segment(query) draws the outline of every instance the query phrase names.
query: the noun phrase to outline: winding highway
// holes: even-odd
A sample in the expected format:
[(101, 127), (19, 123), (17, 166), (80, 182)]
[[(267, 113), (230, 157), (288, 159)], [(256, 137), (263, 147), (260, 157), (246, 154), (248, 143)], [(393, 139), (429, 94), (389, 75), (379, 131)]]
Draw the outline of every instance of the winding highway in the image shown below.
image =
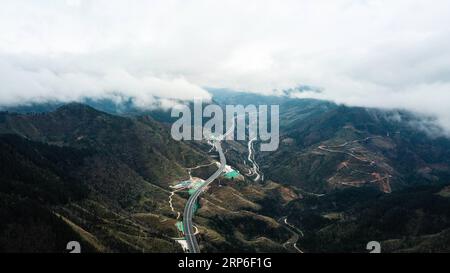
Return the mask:
[(221, 175), (226, 165), (226, 159), (221, 146), (221, 140), (214, 140), (214, 145), (219, 154), (220, 158), (220, 166), (216, 172), (206, 180), (202, 186), (198, 188), (196, 192), (190, 196), (185, 207), (183, 217), (184, 232), (189, 252), (190, 253), (199, 253), (200, 251), (199, 247), (194, 231), (193, 224), (192, 220), (194, 211), (194, 207), (200, 195), (206, 187)]
[(257, 182), (261, 180), (261, 177), (263, 181), (264, 180), (260, 172), (259, 165), (256, 163), (255, 158), (253, 146), (253, 142), (256, 140), (256, 136), (255, 138), (249, 140), (248, 145), (248, 160), (252, 165), (252, 167), (249, 172), (249, 175), (255, 175), (257, 176), (253, 179), (256, 183)]
[(293, 234), (293, 237), (292, 237), (285, 243), (283, 245), (284, 248), (288, 249), (287, 247), (288, 245), (292, 245), (293, 249), (295, 249), (296, 252), (301, 253), (305, 253), (297, 246), (297, 242), (299, 239), (299, 235), (301, 235), (301, 237), (305, 237), (304, 236), (303, 232), (294, 226), (287, 222), (287, 216), (284, 217), (280, 218), (279, 221), (282, 224)]

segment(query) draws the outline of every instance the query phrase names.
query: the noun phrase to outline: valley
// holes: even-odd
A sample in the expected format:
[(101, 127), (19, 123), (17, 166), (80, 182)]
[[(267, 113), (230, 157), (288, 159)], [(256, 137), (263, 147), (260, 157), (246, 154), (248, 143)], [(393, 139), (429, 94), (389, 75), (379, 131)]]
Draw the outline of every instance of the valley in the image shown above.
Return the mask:
[[(351, 108), (313, 100), (299, 100), (282, 97), (273, 98), (237, 93), (232, 96), (215, 97), (215, 102), (222, 106), (234, 101), (260, 103), (270, 100), (280, 104), (280, 148), (273, 152), (259, 152), (260, 142), (253, 139), (245, 141), (230, 141), (224, 136), (202, 141), (175, 141), (171, 139), (168, 113), (158, 112), (156, 121), (151, 113), (124, 115), (103, 112), (83, 104), (69, 104), (47, 112), (33, 113), (0, 112), (0, 143), (2, 147), (0, 191), (4, 221), (0, 230), (1, 251), (64, 252), (66, 240), (79, 240), (87, 252), (306, 252), (365, 252), (364, 241), (379, 240), (391, 252), (444, 250), (438, 242), (447, 240), (449, 225), (445, 191), (450, 179), (450, 142), (444, 138), (433, 138), (403, 122), (389, 120), (390, 113), (373, 109)], [(25, 226), (36, 226), (35, 230), (26, 231)], [(404, 120), (414, 118), (404, 112)], [(30, 238), (31, 234), (40, 234), (39, 238)], [(26, 237), (30, 244), (22, 243)]]

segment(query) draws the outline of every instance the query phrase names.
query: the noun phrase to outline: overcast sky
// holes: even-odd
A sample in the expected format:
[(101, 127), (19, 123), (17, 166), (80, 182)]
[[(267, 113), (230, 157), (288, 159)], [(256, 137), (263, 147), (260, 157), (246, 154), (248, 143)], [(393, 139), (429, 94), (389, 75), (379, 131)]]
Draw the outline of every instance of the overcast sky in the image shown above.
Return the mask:
[(109, 98), (133, 97), (138, 106), (148, 107), (155, 103), (154, 96), (161, 97), (163, 106), (170, 106), (172, 99), (210, 98), (204, 87), (214, 87), (261, 93), (267, 93), (303, 85), (317, 86), (324, 92), (302, 95), (315, 97), (358, 106), (397, 107), (437, 116), (441, 125), (450, 130), (450, 0), (312, 0), (308, 1), (218, 0), (205, 1), (185, 0), (175, 1), (53, 0), (0, 0), (0, 105), (52, 100), (72, 101), (86, 97)]

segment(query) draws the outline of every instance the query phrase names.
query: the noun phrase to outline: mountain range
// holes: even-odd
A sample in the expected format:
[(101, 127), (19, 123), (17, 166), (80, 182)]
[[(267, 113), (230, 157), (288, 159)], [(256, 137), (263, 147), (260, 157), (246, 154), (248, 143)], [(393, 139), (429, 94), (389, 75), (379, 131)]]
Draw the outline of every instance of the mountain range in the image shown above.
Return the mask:
[[(383, 249), (390, 252), (412, 252), (449, 251), (450, 229), (450, 141), (427, 119), (405, 111), (349, 107), (325, 101), (266, 96), (212, 89), (214, 103), (223, 106), (230, 104), (280, 104), (280, 148), (274, 152), (256, 152), (255, 157), (265, 180), (255, 182), (248, 159), (248, 143), (244, 141), (225, 141), (223, 145), (229, 165), (241, 173), (238, 179), (219, 178), (202, 196), (194, 219), (201, 249), (206, 252), (366, 252), (365, 244), (373, 240), (382, 242)], [(216, 169), (217, 156), (205, 142), (175, 141), (170, 136), (170, 113), (166, 111), (141, 111), (130, 106), (118, 107), (106, 102), (87, 103), (78, 103), (8, 108), (0, 114), (0, 144), (2, 152), (0, 159), (0, 252), (65, 252), (67, 241), (81, 241), (84, 252), (182, 252), (182, 245), (177, 242), (183, 236), (177, 225), (189, 194), (183, 191), (174, 192), (172, 186), (193, 176), (205, 179)]]

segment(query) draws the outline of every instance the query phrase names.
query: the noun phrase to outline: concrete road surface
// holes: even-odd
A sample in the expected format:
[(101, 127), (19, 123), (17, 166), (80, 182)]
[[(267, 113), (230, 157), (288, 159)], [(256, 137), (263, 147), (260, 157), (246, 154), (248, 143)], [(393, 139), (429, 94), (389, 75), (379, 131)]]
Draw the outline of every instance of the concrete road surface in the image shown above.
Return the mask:
[(220, 140), (216, 140), (214, 143), (215, 148), (219, 152), (220, 160), (220, 166), (216, 172), (206, 180), (206, 181), (195, 193), (191, 195), (185, 207), (183, 217), (183, 221), (185, 237), (189, 251), (189, 253), (199, 253), (200, 251), (198, 243), (194, 233), (192, 218), (193, 218), (193, 208), (196, 203), (198, 198), (205, 188), (216, 179), (221, 175), (226, 165), (226, 159), (222, 149)]

